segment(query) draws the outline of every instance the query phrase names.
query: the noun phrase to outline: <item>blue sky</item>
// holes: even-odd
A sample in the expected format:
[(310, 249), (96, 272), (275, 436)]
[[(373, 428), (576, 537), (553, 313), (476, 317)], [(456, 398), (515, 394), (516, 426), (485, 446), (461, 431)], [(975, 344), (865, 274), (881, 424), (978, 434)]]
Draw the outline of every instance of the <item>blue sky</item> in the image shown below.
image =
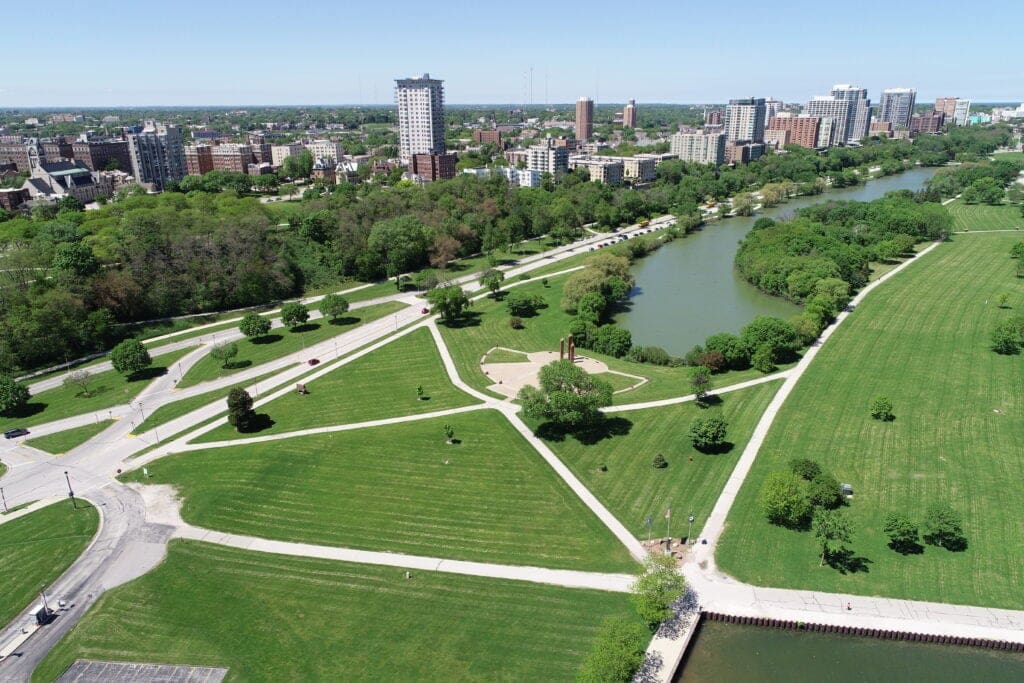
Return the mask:
[(147, 3), (101, 0), (50, 0), (12, 3), (1, 14), (5, 28), (22, 26), (23, 30), (4, 30), (5, 66), (0, 73), (0, 106), (65, 106), (391, 103), (394, 78), (427, 72), (446, 81), (447, 100), (452, 103), (517, 103), (531, 101), (527, 75), (533, 67), (532, 102), (569, 102), (584, 94), (602, 102), (720, 102), (731, 97), (770, 96), (796, 102), (827, 91), (834, 82), (866, 86), (876, 102), (882, 87), (916, 87), (919, 101), (950, 94), (980, 101), (1020, 101), (1024, 96), (1024, 66), (1020, 51), (1024, 1), (994, 0), (982, 6), (944, 0), (865, 0), (843, 3), (800, 0), (711, 2), (651, 0), (644, 2), (593, 0), (488, 2), (387, 0), (383, 2), (287, 2), (265, 0)]

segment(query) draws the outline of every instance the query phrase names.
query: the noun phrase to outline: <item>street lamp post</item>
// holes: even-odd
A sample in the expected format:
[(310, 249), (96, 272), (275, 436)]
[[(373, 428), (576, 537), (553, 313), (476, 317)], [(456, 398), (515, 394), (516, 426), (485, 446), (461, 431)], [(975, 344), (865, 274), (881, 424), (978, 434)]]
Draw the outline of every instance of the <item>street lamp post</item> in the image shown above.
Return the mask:
[(68, 471), (64, 471), (65, 476), (68, 488), (68, 494), (73, 503), (73, 507), (77, 510), (77, 503), (75, 499), (73, 490), (71, 486)]
[(6, 501), (5, 495), (1, 486), (0, 488), (0, 499), (2, 499), (3, 506), (4, 508), (4, 512), (5, 514), (9, 513), (8, 507)]
[(688, 524), (687, 545), (692, 544), (692, 525), (696, 518), (691, 513), (688, 518)]

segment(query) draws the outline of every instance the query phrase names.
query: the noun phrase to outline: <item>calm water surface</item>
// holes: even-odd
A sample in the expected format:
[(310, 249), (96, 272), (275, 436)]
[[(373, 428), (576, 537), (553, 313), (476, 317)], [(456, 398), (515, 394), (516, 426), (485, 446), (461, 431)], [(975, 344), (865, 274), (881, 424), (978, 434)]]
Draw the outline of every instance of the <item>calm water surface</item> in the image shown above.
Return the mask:
[(867, 201), (879, 198), (889, 191), (902, 189), (919, 190), (936, 169), (921, 168), (869, 182), (861, 186), (832, 191), (820, 196), (796, 198), (783, 205), (760, 211), (756, 216), (731, 218), (709, 225), (685, 238), (678, 239), (637, 263), (633, 268), (636, 284), (626, 311), (616, 316), (616, 322), (631, 331), (634, 344), (661, 346), (674, 355), (682, 355), (714, 333), (724, 332), (738, 333), (741, 327), (759, 314), (785, 318), (795, 316), (800, 309), (787, 301), (765, 295), (741, 278), (733, 266), (737, 246), (759, 217), (770, 217), (779, 220), (791, 217), (796, 209), (829, 200)]
[(765, 683), (788, 682), (867, 683), (1019, 683), (1024, 680), (1024, 654), (965, 647), (883, 640), (843, 635), (782, 630), (705, 621), (691, 644), (689, 652), (675, 679), (675, 683)]

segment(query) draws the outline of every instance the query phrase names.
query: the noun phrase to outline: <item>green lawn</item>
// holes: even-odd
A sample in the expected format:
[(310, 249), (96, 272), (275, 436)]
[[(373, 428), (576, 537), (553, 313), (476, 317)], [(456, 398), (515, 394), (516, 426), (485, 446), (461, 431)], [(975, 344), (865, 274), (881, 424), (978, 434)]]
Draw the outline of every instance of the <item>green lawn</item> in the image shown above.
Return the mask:
[(1024, 152), (1002, 152), (993, 155), (995, 160), (1010, 161), (1024, 161)]
[[(480, 360), (488, 350), (496, 346), (531, 352), (548, 350), (557, 352), (560, 339), (566, 336), (572, 316), (561, 310), (560, 305), (563, 284), (571, 276), (567, 274), (550, 279), (546, 288), (539, 278), (516, 288), (518, 291), (542, 296), (549, 307), (540, 310), (536, 316), (523, 319), (525, 328), (518, 331), (510, 327), (508, 310), (503, 303), (487, 298), (475, 302), (465, 322), (457, 327), (439, 326), (443, 337), (455, 361), (462, 380), (482, 392), (493, 382), (480, 370)], [(681, 396), (692, 393), (689, 385), (690, 367), (675, 368), (630, 362), (601, 355), (588, 350), (580, 350), (580, 354), (605, 362), (610, 369), (648, 378), (649, 382), (636, 390), (617, 395), (614, 400), (616, 404), (641, 402)], [(752, 369), (714, 376), (713, 386), (720, 387), (762, 376)]]
[[(694, 534), (701, 528), (763, 412), (781, 384), (781, 380), (723, 395), (720, 403), (703, 409), (691, 402), (673, 406), (612, 414), (608, 416), (611, 428), (602, 440), (580, 439), (570, 436), (560, 440), (548, 440), (548, 444), (599, 499), (639, 539), (647, 536), (646, 518), (650, 514), (654, 519), (653, 536), (666, 535), (665, 510), (673, 508), (673, 535), (684, 535), (687, 515), (695, 515)], [(698, 416), (722, 414), (728, 422), (727, 439), (733, 446), (726, 453), (706, 454), (694, 450), (688, 435), (689, 427)], [(653, 468), (652, 460), (661, 453), (669, 464), (665, 469)], [(603, 464), (608, 471), (599, 470)]]
[(7, 471), (7, 465), (2, 462), (0, 462), (0, 477), (2, 477)]
[(322, 319), (309, 322), (293, 331), (281, 328), (271, 330), (270, 334), (257, 340), (244, 339), (236, 342), (240, 353), (230, 361), (228, 368), (224, 368), (222, 362), (207, 355), (189, 369), (177, 386), (185, 388), (207, 381), (226, 377), (301, 350), (403, 309), (407, 306), (399, 302), (387, 302), (351, 312), (334, 323)]
[(100, 412), (117, 405), (128, 403), (155, 378), (166, 373), (169, 366), (194, 349), (188, 348), (153, 358), (153, 364), (139, 378), (129, 381), (113, 370), (96, 373), (89, 387), (90, 397), (80, 396), (81, 388), (60, 386), (32, 396), (21, 416), (0, 418), (0, 431), (16, 427), (28, 427), (95, 411)]
[(528, 356), (522, 353), (501, 348), (497, 348), (487, 353), (486, 358), (486, 363), (510, 363), (529, 362)]
[[(284, 433), (312, 427), (346, 424), (390, 417), (419, 414), (474, 404), (477, 400), (453, 386), (448, 378), (429, 330), (419, 329), (395, 340), (375, 351), (306, 384), (309, 394), (290, 393), (260, 408), (258, 412), (267, 414), (275, 422), (269, 427), (258, 434)], [(200, 437), (197, 441), (206, 442), (245, 437), (252, 434), (240, 434), (227, 424)], [(416, 390), (419, 385), (424, 388), (424, 400), (419, 399)]]
[(57, 645), (34, 673), (33, 681), (53, 681), (77, 658), (204, 665), (229, 668), (227, 681), (571, 681), (591, 648), (602, 620), (611, 616), (633, 618), (627, 595), (415, 570), (408, 581), (402, 569), (255, 553), (201, 543), (172, 540), (167, 560), (152, 572), (103, 596), (75, 629)]
[(76, 510), (70, 502), (62, 501), (0, 525), (0, 623), (7, 625), (18, 614), (36, 600), (41, 586), (49, 587), (72, 563), (86, 547), (98, 528), (99, 519), (96, 509), (80, 499)]
[(25, 444), (55, 455), (61, 455), (84, 443), (113, 424), (113, 420), (103, 420), (98, 422), (27, 440)]
[[(717, 555), (720, 568), (754, 584), (857, 593), (1023, 609), (1024, 527), (1020, 522), (1019, 495), (1024, 478), (1024, 367), (1019, 356), (999, 356), (990, 350), (990, 331), (996, 322), (1024, 309), (1024, 281), (1013, 276), (1015, 263), (1007, 253), (1017, 234), (957, 235), (870, 295), (829, 340), (784, 405), (733, 508)], [(767, 473), (781, 469), (793, 456), (814, 458), (855, 490), (848, 512), (857, 529), (852, 548), (863, 569), (845, 574), (818, 566), (817, 547), (811, 535), (769, 525), (758, 509), (758, 493)], [(918, 521), (931, 501), (947, 501), (962, 514), (969, 547), (959, 554), (928, 546), (923, 554), (902, 556), (889, 549), (881, 528), (887, 512), (905, 513)], [(867, 404), (877, 395), (887, 395), (894, 404), (895, 422), (872, 421)], [(992, 299), (1000, 292), (1010, 293), (1016, 310), (999, 310)]]
[[(196, 525), (266, 538), (491, 562), (608, 571), (629, 571), (635, 567), (625, 550), (497, 411), (483, 410), (462, 415), (338, 433), (298, 437), (285, 441), (248, 444), (170, 456), (149, 465), (150, 482), (175, 484), (184, 496), (183, 518)], [(443, 425), (450, 421), (462, 443), (446, 445)], [(143, 482), (137, 472), (128, 477)]]
[[(967, 230), (972, 231), (1002, 229), (1024, 229), (1024, 219), (1021, 215), (1019, 206), (1007, 204), (994, 206), (986, 205), (969, 205), (958, 200), (946, 206), (947, 209), (954, 218), (956, 231)], [(1024, 239), (1023, 235), (1017, 239)]]
[[(211, 391), (163, 404), (154, 411), (146, 414), (146, 419), (132, 430), (132, 434), (141, 434), (216, 401), (225, 401), (230, 389), (225, 388)], [(280, 373), (280, 371), (276, 370), (244, 382), (241, 386), (257, 385), (261, 382)], [(226, 402), (223, 407), (226, 413)]]

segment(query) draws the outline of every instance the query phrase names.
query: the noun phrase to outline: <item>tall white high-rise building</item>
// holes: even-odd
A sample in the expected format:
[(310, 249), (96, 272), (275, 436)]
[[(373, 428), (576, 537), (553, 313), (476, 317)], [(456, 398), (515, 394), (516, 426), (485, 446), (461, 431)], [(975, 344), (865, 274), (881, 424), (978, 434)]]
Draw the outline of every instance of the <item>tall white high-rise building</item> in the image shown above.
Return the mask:
[(765, 116), (766, 128), (768, 122), (779, 113), (783, 110), (784, 105), (783, 101), (772, 98), (767, 98), (765, 101)]
[(910, 88), (890, 88), (882, 91), (880, 105), (879, 120), (890, 123), (894, 129), (908, 129), (914, 109), (916, 98), (916, 91)]
[(409, 163), (414, 154), (442, 154), (446, 152), (444, 124), (444, 97), (443, 80), (430, 78), (429, 73), (422, 76), (404, 79), (396, 79), (396, 102), (398, 110), (399, 128), (399, 147), (400, 157), (403, 163)]
[(957, 98), (955, 104), (953, 116), (953, 123), (958, 126), (963, 126), (967, 125), (970, 113), (971, 101), (967, 99)]
[(731, 99), (726, 108), (724, 122), (724, 130), (728, 141), (743, 140), (757, 142), (763, 142), (764, 130), (766, 122), (766, 107), (764, 98)]
[[(870, 124), (870, 116), (871, 104), (868, 98), (866, 89), (847, 84), (833, 85), (831, 96), (849, 103), (849, 109), (845, 123), (845, 136), (839, 141), (848, 143), (853, 142), (858, 142), (868, 135)], [(832, 137), (837, 138), (836, 133)]]

